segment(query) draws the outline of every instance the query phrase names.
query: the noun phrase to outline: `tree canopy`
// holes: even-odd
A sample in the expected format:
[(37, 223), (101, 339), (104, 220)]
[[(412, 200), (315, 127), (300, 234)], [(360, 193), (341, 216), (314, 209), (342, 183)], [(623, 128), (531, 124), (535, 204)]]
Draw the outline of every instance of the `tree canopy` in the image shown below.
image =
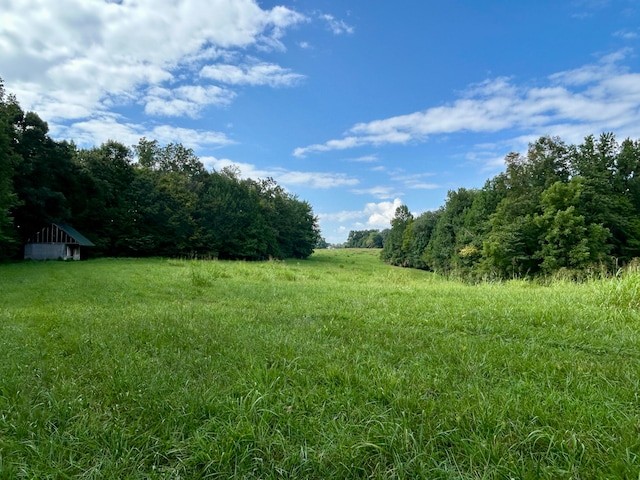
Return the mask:
[(563, 270), (576, 273), (592, 269), (613, 269), (640, 256), (640, 141), (628, 139), (619, 144), (612, 133), (604, 133), (598, 138), (589, 135), (581, 145), (567, 145), (560, 138), (542, 137), (530, 145), (526, 155), (511, 153), (505, 158), (506, 170), (488, 181), (481, 189), (460, 189), (449, 192), (444, 206), (435, 212), (426, 212), (416, 218), (411, 215), (407, 206), (399, 207), (391, 224), (391, 231), (382, 253), (382, 258), (391, 264), (424, 269), (470, 277), (495, 277), (504, 278), (554, 273)]
[(306, 258), (320, 240), (319, 228), (310, 204), (287, 192), (272, 179), (257, 180), (243, 179), (232, 168), (209, 172), (192, 150), (178, 143), (162, 146), (155, 140), (141, 139), (133, 148), (113, 140), (92, 148), (81, 149), (71, 142), (53, 140), (48, 133), (48, 125), (35, 112), (23, 112), (14, 96), (6, 94), (0, 79), (0, 259), (20, 258), (22, 244), (39, 229), (55, 221), (72, 225), (95, 243), (94, 256), (204, 256), (229, 259)]

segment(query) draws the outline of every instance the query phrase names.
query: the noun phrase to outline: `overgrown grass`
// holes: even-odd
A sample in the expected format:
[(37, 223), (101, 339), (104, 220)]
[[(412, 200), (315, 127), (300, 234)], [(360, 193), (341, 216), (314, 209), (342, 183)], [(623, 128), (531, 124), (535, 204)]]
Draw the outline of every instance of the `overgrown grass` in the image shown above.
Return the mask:
[(540, 286), (522, 281), (471, 286), (444, 280), (426, 272), (389, 267), (379, 262), (375, 251), (320, 251), (307, 260), (263, 263), (162, 260), (101, 260), (0, 265), (0, 478), (137, 478), (141, 479), (256, 478), (574, 478), (638, 478), (640, 467), (640, 423), (639, 274), (632, 273), (608, 280)]

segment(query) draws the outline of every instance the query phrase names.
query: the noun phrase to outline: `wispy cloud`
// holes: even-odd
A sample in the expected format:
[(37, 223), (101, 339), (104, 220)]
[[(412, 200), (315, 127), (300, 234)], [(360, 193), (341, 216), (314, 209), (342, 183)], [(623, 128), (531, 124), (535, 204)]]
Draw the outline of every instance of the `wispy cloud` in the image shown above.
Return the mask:
[(51, 132), (55, 137), (71, 139), (81, 147), (88, 147), (111, 140), (116, 139), (126, 145), (136, 145), (141, 137), (153, 138), (162, 143), (178, 142), (190, 148), (197, 149), (205, 147), (217, 147), (231, 145), (234, 141), (221, 132), (197, 130), (166, 125), (149, 127), (145, 125), (127, 122), (118, 115), (106, 113), (101, 116), (97, 116), (83, 121), (74, 122), (69, 125), (54, 124)]
[(572, 16), (578, 19), (584, 19), (589, 18), (595, 15), (597, 11), (601, 10), (609, 6), (612, 0), (572, 0), (571, 5), (575, 10)]
[(613, 36), (619, 38), (621, 38), (627, 40), (632, 40), (636, 39), (640, 36), (639, 35), (637, 31), (624, 30), (621, 30), (614, 32)]
[(218, 105), (216, 106), (228, 105), (237, 94), (233, 91), (212, 85), (206, 86), (207, 87), (195, 85), (193, 86), (184, 86), (174, 89), (155, 87), (150, 88), (143, 100), (145, 107), (145, 113), (150, 115), (169, 116), (183, 116), (196, 117), (200, 113), (202, 109), (208, 105)]
[(336, 19), (333, 15), (327, 14), (321, 14), (320, 18), (326, 22), (329, 28), (335, 35), (345, 34), (353, 34), (355, 31), (354, 27), (349, 25), (342, 20)]
[(376, 186), (368, 188), (356, 189), (350, 190), (356, 194), (360, 194), (369, 195), (379, 199), (390, 199), (395, 197), (401, 195), (401, 192), (397, 192), (397, 189), (391, 186)]
[(378, 162), (379, 160), (378, 156), (374, 154), (372, 155), (368, 155), (352, 158), (346, 159), (351, 162), (363, 163), (367, 163)]
[(599, 62), (576, 69), (556, 73), (537, 86), (515, 84), (512, 79), (502, 77), (488, 80), (470, 87), (451, 103), (408, 114), (354, 125), (342, 138), (298, 148), (293, 151), (295, 156), (303, 157), (309, 154), (367, 146), (375, 146), (427, 141), (431, 136), (461, 132), (513, 132), (517, 136), (527, 135), (568, 134), (567, 141), (580, 141), (585, 135), (613, 129), (621, 136), (637, 134), (637, 126), (640, 122), (640, 73), (631, 73), (620, 63), (631, 55), (631, 50), (623, 50), (601, 58)]
[(209, 157), (202, 157), (201, 161), (208, 167), (216, 170), (220, 170), (226, 167), (237, 167), (243, 178), (252, 178), (254, 179), (270, 177), (286, 187), (298, 187), (302, 186), (314, 189), (325, 189), (354, 186), (360, 183), (358, 179), (347, 175), (343, 173), (319, 172), (309, 171), (297, 171), (280, 168), (258, 169), (254, 164), (238, 162), (224, 158)]
[(272, 87), (291, 86), (304, 79), (304, 75), (294, 73), (275, 64), (263, 63), (259, 63), (252, 65), (239, 65), (219, 64), (204, 66), (200, 73), (202, 77), (223, 83), (233, 85), (267, 85)]

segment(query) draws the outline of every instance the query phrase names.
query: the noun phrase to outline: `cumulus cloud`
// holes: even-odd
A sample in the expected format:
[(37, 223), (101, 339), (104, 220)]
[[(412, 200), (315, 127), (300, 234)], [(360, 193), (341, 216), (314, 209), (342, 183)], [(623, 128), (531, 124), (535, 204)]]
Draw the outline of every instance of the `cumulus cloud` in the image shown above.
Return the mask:
[[(202, 85), (198, 74), (204, 65), (222, 61), (224, 68), (235, 52), (243, 53), (251, 46), (260, 51), (283, 47), (281, 40), (288, 28), (309, 20), (304, 16), (283, 6), (263, 10), (256, 0), (138, 0), (110, 1), (58, 0), (54, 2), (39, 0), (5, 0), (2, 4), (2, 21), (0, 25), (0, 64), (7, 89), (16, 95), (24, 109), (35, 111), (52, 123), (74, 121), (88, 133), (92, 124), (104, 124), (104, 117), (115, 106), (142, 102), (148, 115), (197, 117), (201, 109), (209, 105), (224, 106), (234, 98), (234, 92), (220, 86)], [(250, 67), (237, 67), (241, 75), (230, 76), (243, 83), (277, 86), (294, 84), (301, 76), (273, 64), (259, 63)], [(126, 131), (131, 129), (126, 123), (118, 129)]]
[(320, 221), (349, 222), (359, 221), (356, 224), (363, 227), (381, 229), (388, 228), (392, 219), (394, 218), (396, 209), (402, 205), (402, 201), (397, 197), (392, 201), (385, 201), (377, 203), (367, 203), (361, 211), (344, 211), (332, 213), (322, 213), (318, 214)]
[(226, 158), (219, 158), (211, 156), (205, 156), (200, 158), (200, 161), (209, 169), (220, 171), (225, 168), (237, 169), (239, 171), (242, 178), (250, 178), (255, 179), (271, 177), (273, 178), (269, 171), (256, 168), (254, 164), (239, 162)]
[(637, 126), (640, 121), (640, 73), (631, 73), (620, 63), (631, 54), (626, 49), (604, 57), (597, 63), (550, 75), (540, 86), (519, 86), (509, 78), (495, 78), (470, 86), (458, 99), (451, 103), (408, 114), (356, 124), (346, 132), (343, 138), (335, 139), (322, 143), (296, 148), (293, 153), (296, 157), (304, 157), (308, 154), (361, 147), (427, 141), (431, 136), (463, 132), (483, 132), (513, 131), (518, 136), (527, 135), (538, 136), (547, 134), (551, 131), (558, 135), (569, 134), (563, 139), (576, 143), (592, 132), (615, 130), (621, 136), (632, 136), (637, 133)]

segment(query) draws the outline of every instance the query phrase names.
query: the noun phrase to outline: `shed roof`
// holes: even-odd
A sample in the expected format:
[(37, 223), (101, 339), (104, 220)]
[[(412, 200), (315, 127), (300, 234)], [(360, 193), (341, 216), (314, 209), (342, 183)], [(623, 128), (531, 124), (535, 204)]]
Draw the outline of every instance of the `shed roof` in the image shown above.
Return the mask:
[(72, 227), (64, 224), (56, 224), (54, 223), (49, 226), (44, 228), (28, 240), (27, 243), (67, 243), (76, 244), (82, 246), (94, 246), (96, 245)]
[(76, 230), (72, 227), (68, 225), (62, 224), (54, 224), (61, 230), (68, 234), (71, 237), (81, 246), (95, 246), (95, 244), (93, 243), (83, 235)]

